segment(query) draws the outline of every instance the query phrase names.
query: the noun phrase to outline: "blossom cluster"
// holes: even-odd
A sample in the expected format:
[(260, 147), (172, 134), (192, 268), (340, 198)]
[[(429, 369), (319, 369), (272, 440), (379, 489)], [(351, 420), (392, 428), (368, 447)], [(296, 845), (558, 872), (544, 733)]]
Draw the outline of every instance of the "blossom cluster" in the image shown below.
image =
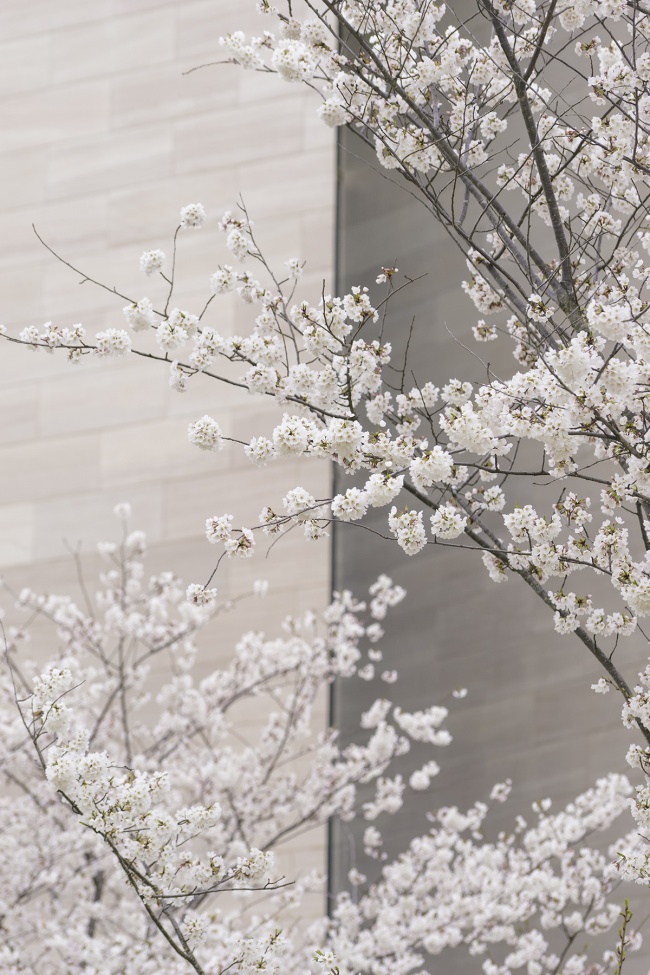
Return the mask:
[[(196, 373), (210, 373), (219, 358), (241, 366), (239, 385), (253, 393), (273, 397), (288, 410), (272, 432), (253, 437), (245, 452), (259, 466), (290, 454), (332, 459), (348, 473), (368, 472), (342, 494), (298, 508), (286, 495), (283, 515), (265, 507), (258, 525), (216, 536), (209, 520), (207, 537), (224, 543), (228, 555), (251, 556), (256, 529), (274, 533), (300, 522), (308, 540), (323, 538), (331, 518), (351, 522), (408, 492), (407, 504), (390, 507), (387, 529), (409, 555), (428, 544), (470, 544), (480, 549), (491, 577), (500, 582), (512, 571), (537, 588), (585, 567), (612, 580), (614, 603), (597, 605), (583, 591), (550, 594), (556, 630), (613, 639), (631, 634), (650, 607), (648, 565), (635, 551), (626, 514), (637, 508), (644, 547), (649, 433), (645, 405), (650, 353), (644, 257), (650, 236), (642, 191), (648, 177), (648, 15), (611, 0), (584, 0), (569, 8), (539, 2), (486, 4), (492, 37), (485, 45), (446, 5), (405, 0), (389, 4), (368, 1), (330, 4), (330, 18), (310, 5), (305, 17), (266, 2), (258, 5), (270, 28), (252, 39), (237, 31), (220, 40), (229, 57), (244, 67), (274, 72), (287, 82), (308, 84), (323, 96), (319, 112), (327, 124), (348, 125), (373, 144), (382, 165), (402, 172), (457, 240), (462, 226), (436, 188), (451, 173), (468, 196), (460, 211), (478, 205), (474, 233), (461, 240), (470, 274), (462, 286), (481, 314), (500, 318), (495, 326), (480, 319), (473, 332), (480, 341), (509, 336), (519, 368), (511, 377), (481, 381), (453, 378), (439, 388), (424, 376), (411, 388), (394, 389), (392, 350), (377, 322), (385, 304), (360, 285), (339, 297), (324, 292), (316, 302), (292, 300), (303, 263), (295, 257), (284, 263), (289, 277), (275, 276), (261, 253), (247, 211), (227, 212), (218, 223), (239, 270), (230, 263), (216, 268), (209, 282), (213, 296), (234, 292), (251, 307), (253, 326), (248, 335), (225, 335), (197, 313), (174, 308), (159, 310), (144, 296), (123, 308), (129, 331), (109, 328), (87, 343), (82, 327), (28, 326), (18, 339), (31, 349), (65, 347), (76, 362), (87, 353), (123, 356), (131, 349), (132, 332), (154, 331), (165, 361), (171, 353), (170, 384), (181, 391)], [(606, 517), (594, 526), (555, 518), (556, 495), (532, 513), (509, 500), (505, 480), (528, 481), (513, 459), (522, 440), (539, 449), (539, 476), (550, 485), (560, 479), (583, 510), (603, 508)], [(583, 115), (555, 92), (553, 44), (568, 43), (570, 69), (592, 115)], [(204, 449), (219, 449), (218, 421), (206, 416), (190, 426), (190, 439)], [(179, 230), (202, 227), (208, 217), (201, 203), (182, 208)], [(162, 272), (166, 255), (156, 247), (140, 258), (145, 273)], [(597, 33), (603, 16), (620, 25), (621, 40)], [(392, 267), (377, 278), (393, 293), (398, 272)], [(363, 56), (339, 41), (341, 27), (361, 45)], [(603, 468), (603, 476), (581, 476), (586, 466)], [(519, 116), (525, 135), (511, 129)], [(523, 195), (522, 211), (509, 201)], [(553, 232), (537, 230), (537, 218)]]
[[(93, 963), (103, 972), (168, 969), (170, 937), (180, 958), (210, 957), (214, 973), (245, 953), (253, 969), (263, 952), (259, 940), (246, 947), (246, 924), (235, 911), (222, 915), (211, 905), (214, 897), (232, 888), (265, 889), (276, 898), (259, 930), (272, 931), (271, 917), (284, 902), (300, 895), (286, 892), (271, 850), (287, 835), (326, 823), (330, 815), (355, 816), (357, 783), (375, 783), (376, 797), (370, 818), (397, 811), (402, 802), (386, 796), (385, 773), (392, 761), (409, 749), (408, 715), (399, 714), (407, 734), (389, 719), (390, 703), (364, 742), (342, 747), (333, 731), (315, 730), (313, 723), (325, 688), (336, 678), (352, 678), (365, 666), (363, 642), (380, 636), (379, 621), (405, 594), (385, 576), (373, 586), (369, 605), (343, 592), (322, 615), (287, 620), (283, 639), (247, 633), (221, 671), (196, 667), (202, 633), (227, 608), (212, 591), (193, 584), (187, 590), (172, 572), (145, 577), (146, 540), (142, 532), (128, 530), (129, 508), (122, 504), (115, 510), (125, 526), (122, 542), (99, 545), (106, 567), (93, 603), (83, 610), (68, 597), (21, 591), (16, 602), (26, 622), (7, 629), (7, 663), (1, 684), (3, 737), (0, 770), (21, 792), (7, 793), (0, 806), (0, 843), (15, 852), (3, 860), (3, 927), (22, 962), (38, 955), (40, 972), (80, 972)], [(45, 668), (25, 656), (30, 626), (38, 617), (52, 625), (61, 649)], [(234, 716), (245, 699), (272, 702), (255, 739), (244, 745), (232, 733)], [(45, 943), (32, 935), (50, 891), (61, 908), (50, 910)], [(151, 665), (156, 661), (156, 673), (168, 675), (151, 703)], [(164, 938), (151, 946), (145, 930), (153, 917)], [(31, 843), (21, 870), (16, 864), (27, 827)], [(25, 909), (27, 876), (35, 903)], [(113, 958), (111, 969), (100, 966), (100, 957)], [(290, 949), (273, 947), (281, 959)]]
[[(490, 844), (480, 836), (490, 803), (478, 802), (467, 811), (445, 806), (430, 817), (429, 829), (392, 863), (383, 851), (382, 820), (400, 810), (407, 785), (392, 766), (416, 742), (448, 746), (447, 707), (435, 706), (410, 714), (381, 695), (361, 717), (360, 736), (345, 746), (316, 719), (323, 691), (334, 679), (373, 679), (364, 671), (382, 656), (375, 648), (386, 613), (404, 598), (405, 591), (381, 575), (363, 602), (340, 592), (324, 612), (286, 620), (282, 638), (247, 632), (221, 669), (211, 670), (200, 645), (226, 609), (214, 590), (202, 601), (197, 584), (186, 589), (171, 572), (145, 575), (146, 540), (142, 532), (129, 530), (129, 506), (117, 507), (124, 533), (120, 542), (99, 545), (105, 566), (99, 590), (84, 609), (67, 597), (21, 591), (16, 602), (23, 621), (7, 627), (7, 663), (0, 682), (0, 772), (9, 786), (0, 800), (3, 971), (68, 975), (90, 971), (105, 975), (165, 972), (214, 975), (233, 964), (243, 974), (316, 972), (333, 956), (343, 972), (413, 970), (429, 955), (464, 943), (474, 955), (503, 953), (503, 973), (525, 956), (534, 975), (558, 964), (550, 932), (563, 931), (572, 971), (606, 972), (608, 961), (570, 946), (577, 930), (589, 937), (611, 929), (621, 909), (611, 898), (620, 876), (610, 856), (581, 844), (595, 831), (607, 829), (627, 807), (632, 790), (624, 776), (609, 776), (561, 812), (550, 814), (547, 801), (537, 806), (530, 826), (520, 817), (513, 832)], [(312, 826), (324, 826), (331, 816), (365, 819), (364, 854), (382, 863), (381, 879), (370, 885), (357, 867), (351, 877), (361, 896), (339, 895), (331, 915), (278, 932), (276, 921), (322, 883), (311, 875), (282, 880), (282, 842)], [(28, 659), (29, 630), (37, 618), (53, 628), (58, 650), (47, 665)], [(237, 710), (248, 700), (253, 701), (261, 721), (258, 733), (236, 734)], [(430, 757), (409, 779), (412, 789), (427, 789), (440, 768)], [(262, 897), (253, 920), (236, 899), (242, 889)], [(630, 837), (616, 846), (630, 864), (640, 854)], [(491, 802), (506, 800), (510, 782), (493, 788)], [(492, 961), (483, 964), (486, 975), (495, 975)], [(159, 678), (153, 691), (152, 662)], [(628, 948), (641, 944), (635, 933)]]
[[(484, 13), (492, 27), (490, 42), (482, 46), (450, 6), (402, 0), (395, 4), (369, 2), (328, 4), (330, 19), (310, 4), (305, 18), (264, 3), (259, 7), (277, 27), (249, 40), (239, 31), (222, 38), (222, 46), (242, 67), (275, 72), (285, 81), (307, 83), (321, 92), (320, 116), (330, 125), (347, 125), (374, 146), (381, 165), (401, 172), (465, 250), (470, 277), (462, 286), (481, 314), (504, 316), (497, 327), (480, 320), (473, 332), (481, 342), (510, 335), (521, 371), (499, 382), (450, 381), (440, 393), (422, 378), (418, 387), (395, 396), (386, 375), (391, 349), (383, 343), (369, 388), (359, 385), (356, 347), (348, 342), (341, 361), (335, 343), (339, 328), (316, 306), (308, 316), (319, 342), (298, 322), (308, 351), (322, 354), (329, 340), (339, 396), (328, 404), (310, 393), (311, 420), (288, 415), (271, 438), (256, 438), (248, 452), (256, 462), (269, 462), (284, 431), (301, 425), (294, 450), (318, 456), (324, 452), (351, 472), (366, 468), (381, 472), (386, 486), (436, 490), (429, 533), (421, 509), (391, 509), (388, 528), (408, 555), (469, 532), (494, 580), (503, 581), (509, 569), (539, 585), (586, 567), (611, 579), (618, 598), (612, 606), (594, 605), (585, 593), (553, 595), (555, 629), (562, 634), (580, 630), (601, 638), (627, 636), (650, 608), (645, 520), (650, 496), (647, 480), (649, 430), (645, 405), (649, 376), (647, 266), (642, 252), (650, 252), (649, 212), (644, 200), (650, 169), (648, 12), (633, 13), (624, 3), (594, 0), (556, 7), (543, 2), (487, 3)], [(506, 476), (526, 481), (511, 459), (522, 440), (539, 447), (541, 478), (562, 481), (589, 519), (564, 522), (554, 517), (551, 500), (541, 512), (513, 507), (501, 487)], [(452, 174), (470, 199), (480, 208), (470, 243), (437, 185), (448, 185), (445, 174)], [(359, 520), (374, 503), (374, 482), (333, 498), (331, 514), (341, 520)], [(582, 95), (572, 101), (556, 90), (553, 44), (568, 45), (567, 64)], [(355, 450), (341, 454), (330, 441), (329, 429), (345, 421)], [(625, 514), (637, 509), (643, 538), (633, 537)], [(507, 206), (511, 191), (523, 195), (522, 211)], [(337, 38), (347, 33), (361, 46), (362, 56)], [(590, 533), (588, 524), (599, 507), (606, 516)], [(601, 31), (603, 17), (618, 27), (620, 36)], [(581, 470), (596, 465), (596, 474), (586, 486)], [(319, 407), (339, 415), (318, 424)], [(526, 136), (510, 131), (516, 117), (524, 124)], [(361, 388), (369, 425), (357, 406)], [(536, 229), (536, 218), (553, 230), (552, 235)], [(332, 309), (351, 300), (325, 299)], [(633, 551), (640, 539), (644, 557)], [(501, 475), (501, 485), (484, 486)], [(505, 508), (501, 519), (488, 516)], [(582, 97), (585, 113), (575, 108)]]
[[(589, 640), (617, 639), (637, 632), (637, 621), (650, 612), (650, 555), (634, 553), (640, 532), (645, 550), (650, 430), (645, 404), (650, 366), (642, 293), (646, 272), (637, 254), (620, 249), (599, 284), (590, 284), (584, 326), (560, 344), (538, 345), (534, 360), (508, 377), (480, 382), (453, 378), (440, 387), (429, 380), (395, 392), (391, 344), (379, 338), (379, 312), (395, 296), (396, 273), (388, 277), (386, 297), (373, 303), (367, 290), (355, 287), (341, 298), (323, 294), (317, 304), (291, 301), (296, 279), (279, 282), (255, 242), (249, 217), (243, 209), (238, 217), (228, 211), (219, 224), (234, 255), (258, 262), (266, 285), (246, 271), (227, 266), (211, 277), (214, 294), (232, 290), (252, 310), (253, 326), (248, 336), (229, 336), (204, 323), (201, 315), (175, 309), (164, 318), (145, 297), (125, 307), (131, 331), (152, 331), (167, 360), (176, 343), (193, 343), (186, 360), (170, 363), (170, 384), (181, 390), (196, 375), (209, 373), (219, 357), (243, 368), (238, 383), (246, 390), (275, 399), (284, 411), (272, 430), (253, 437), (243, 450), (252, 463), (261, 467), (282, 458), (299, 456), (333, 460), (356, 483), (333, 497), (317, 499), (299, 485), (261, 511), (257, 524), (235, 528), (232, 514), (215, 514), (206, 522), (206, 536), (230, 557), (252, 557), (260, 533), (274, 536), (299, 524), (308, 541), (325, 537), (331, 520), (356, 522), (374, 507), (388, 507), (388, 530), (407, 554), (414, 555), (427, 544), (466, 544), (480, 551), (490, 576), (498, 582), (515, 573), (534, 587), (552, 609), (557, 632), (582, 634)], [(109, 330), (87, 344), (82, 326), (57, 330), (49, 323), (42, 331), (26, 328), (18, 339), (31, 348), (64, 346), (78, 359), (89, 353), (128, 352), (132, 339), (122, 331)], [(540, 452), (540, 467), (533, 474), (549, 488), (534, 504), (510, 500), (509, 486), (532, 479), (513, 459), (524, 442)], [(206, 415), (189, 424), (189, 441), (204, 450), (219, 452), (225, 442), (218, 419)], [(608, 603), (567, 587), (568, 575), (586, 570), (610, 580), (615, 598)], [(529, 299), (530, 316), (543, 318), (536, 295)], [(533, 334), (522, 324), (508, 326), (515, 338)], [(561, 585), (545, 588), (554, 577)]]

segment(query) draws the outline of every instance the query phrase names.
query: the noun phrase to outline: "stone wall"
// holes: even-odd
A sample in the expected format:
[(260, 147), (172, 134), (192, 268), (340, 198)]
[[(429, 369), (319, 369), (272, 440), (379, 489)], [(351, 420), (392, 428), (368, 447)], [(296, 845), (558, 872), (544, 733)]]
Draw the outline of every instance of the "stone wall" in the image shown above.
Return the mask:
[[(310, 261), (303, 285), (316, 290), (333, 269), (334, 136), (316, 117), (314, 101), (300, 87), (224, 64), (182, 73), (222, 57), (218, 36), (238, 27), (254, 34), (265, 27), (250, 0), (3, 0), (0, 11), (0, 319), (12, 331), (29, 324), (82, 322), (91, 333), (104, 327), (123, 327), (122, 300), (82, 279), (48, 252), (31, 227), (65, 260), (131, 298), (162, 296), (165, 289), (138, 270), (141, 251), (159, 246), (169, 255), (180, 206), (201, 200), (210, 216), (208, 228), (180, 236), (175, 305), (197, 312), (209, 295), (208, 277), (228, 256), (215, 224), (242, 194), (266, 254), (278, 264), (297, 255)], [(183, 396), (169, 389), (167, 367), (144, 361), (104, 362), (88, 357), (74, 368), (61, 355), (33, 354), (4, 342), (0, 351), (0, 570), (12, 588), (75, 592), (76, 572), (65, 546), (83, 545), (92, 578), (96, 541), (116, 536), (112, 507), (123, 499), (133, 503), (133, 525), (148, 532), (153, 568), (172, 568), (188, 581), (205, 581), (216, 558), (203, 536), (205, 517), (231, 510), (240, 524), (251, 523), (265, 502), (278, 502), (292, 481), (322, 494), (330, 479), (327, 465), (277, 465), (259, 474), (232, 445), (219, 455), (206, 455), (187, 442), (187, 423), (207, 412), (219, 420), (226, 434), (243, 439), (258, 429), (267, 406), (261, 400), (199, 377)], [(268, 557), (220, 568), (217, 582), (223, 595), (235, 595), (261, 574), (271, 581), (270, 594), (225, 617), (216, 655), (226, 657), (237, 635), (245, 628), (273, 627), (285, 613), (324, 605), (328, 595), (329, 555), (326, 545), (312, 547), (292, 535)], [(214, 302), (209, 312), (222, 330), (244, 330), (247, 309), (226, 297)], [(323, 866), (324, 836), (303, 839), (295, 856)], [(298, 861), (288, 856), (283, 862), (288, 876)]]
[[(624, 757), (631, 739), (620, 723), (620, 698), (594, 694), (590, 687), (602, 675), (598, 664), (576, 638), (555, 634), (547, 606), (517, 577), (497, 586), (490, 580), (478, 553), (431, 544), (411, 559), (395, 544), (354, 525), (339, 525), (335, 537), (334, 587), (361, 591), (377, 577), (379, 567), (407, 590), (407, 598), (387, 616), (381, 668), (398, 669), (401, 678), (386, 694), (409, 711), (440, 703), (450, 709), (448, 726), (455, 739), (447, 750), (415, 746), (401, 763), (405, 777), (431, 757), (440, 763), (441, 773), (424, 793), (407, 790), (404, 807), (384, 831), (390, 852), (400, 851), (412, 836), (427, 830), (426, 811), (457, 803), (462, 809), (488, 796), (493, 784), (511, 777), (514, 784), (511, 800), (491, 813), (489, 828), (511, 830), (517, 813), (528, 815), (532, 801), (550, 796), (558, 809), (609, 771), (630, 772)], [(342, 138), (339, 219), (340, 288), (374, 280), (381, 266), (397, 266), (401, 273), (417, 280), (392, 300), (383, 335), (393, 344), (394, 360), (401, 365), (409, 341), (406, 388), (432, 380), (440, 388), (453, 377), (482, 384), (489, 368), (493, 375), (510, 374), (513, 362), (508, 344), (476, 345), (471, 330), (480, 316), (459, 285), (468, 274), (462, 255), (424, 206), (395, 179), (388, 179), (359, 139), (346, 131)], [(377, 696), (376, 686), (340, 683), (333, 712), (344, 737), (352, 737), (358, 728), (358, 716)], [(342, 887), (353, 861), (367, 874), (374, 869), (359, 854), (358, 823), (338, 826), (333, 884)], [(616, 652), (622, 672), (634, 675), (648, 660), (643, 637), (622, 640)], [(560, 492), (554, 485), (545, 491), (533, 477), (526, 489), (545, 511)], [(386, 536), (387, 508), (371, 511), (365, 524)], [(599, 580), (575, 579), (596, 596)], [(452, 690), (464, 686), (470, 691), (464, 700), (453, 700)], [(351, 481), (339, 474), (340, 491)], [(601, 584), (607, 600), (612, 587)], [(522, 495), (515, 500), (522, 504), (531, 499)]]

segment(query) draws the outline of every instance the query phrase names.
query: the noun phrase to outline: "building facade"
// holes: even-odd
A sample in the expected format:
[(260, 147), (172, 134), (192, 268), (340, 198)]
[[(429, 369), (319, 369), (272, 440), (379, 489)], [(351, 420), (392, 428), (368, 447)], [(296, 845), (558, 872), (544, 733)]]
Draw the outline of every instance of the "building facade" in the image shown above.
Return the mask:
[[(138, 268), (139, 252), (157, 246), (168, 252), (181, 205), (201, 200), (211, 218), (206, 229), (179, 240), (177, 304), (190, 310), (206, 299), (209, 276), (227, 257), (215, 218), (243, 197), (270, 262), (298, 256), (309, 263), (300, 287), (313, 296), (337, 271), (339, 291), (374, 279), (383, 264), (423, 278), (404, 293), (391, 316), (392, 340), (399, 349), (413, 317), (416, 323), (411, 352), (421, 374), (439, 383), (453, 375), (475, 378), (464, 347), (473, 321), (473, 308), (458, 288), (464, 264), (425, 210), (392, 181), (348, 134), (343, 134), (337, 162), (335, 134), (318, 120), (308, 91), (215, 61), (219, 36), (233, 29), (260, 30), (253, 3), (232, 0), (3, 0), (0, 11), (0, 288), (3, 322), (13, 330), (30, 324), (83, 322), (89, 329), (123, 326), (121, 299), (75, 274), (39, 242), (31, 225), (56, 253), (87, 275), (136, 299), (156, 296)], [(430, 550), (409, 561), (394, 545), (345, 524), (334, 533), (334, 546), (309, 546), (294, 534), (274, 548), (268, 561), (223, 565), (218, 582), (223, 595), (235, 595), (262, 572), (271, 582), (269, 597), (225, 618), (221, 637), (224, 656), (244, 628), (273, 628), (286, 613), (325, 606), (332, 585), (362, 593), (375, 576), (378, 564), (408, 590), (408, 599), (391, 614), (384, 643), (385, 662), (401, 671), (396, 695), (404, 707), (417, 708), (435, 701), (450, 706), (454, 744), (441, 758), (442, 771), (429, 792), (412, 796), (391, 831), (395, 850), (414, 832), (426, 829), (425, 811), (443, 802), (465, 804), (486, 796), (493, 782), (512, 777), (517, 812), (544, 795), (566, 800), (605, 771), (623, 769), (627, 735), (616, 735), (618, 701), (594, 697), (588, 687), (599, 675), (586, 654), (550, 630), (545, 610), (514, 582), (495, 588), (471, 553)], [(119, 501), (131, 501), (135, 526), (147, 531), (155, 568), (172, 568), (190, 582), (207, 577), (214, 561), (202, 533), (206, 516), (232, 510), (244, 525), (291, 484), (301, 483), (319, 497), (329, 494), (331, 472), (326, 464), (276, 464), (258, 478), (237, 447), (215, 457), (197, 450), (187, 441), (187, 423), (206, 413), (217, 417), (227, 435), (244, 440), (258, 431), (265, 405), (217, 383), (197, 382), (182, 396), (169, 389), (166, 368), (138, 362), (112, 364), (91, 359), (74, 368), (58, 355), (30, 354), (4, 343), (0, 352), (0, 569), (12, 588), (75, 592), (77, 574), (68, 550), (81, 543), (93, 572), (95, 544), (116, 532), (111, 508)], [(359, 865), (353, 825), (335, 829), (330, 859), (333, 888), (341, 888), (350, 867)], [(353, 734), (366, 701), (358, 684), (335, 688), (332, 713), (344, 736)], [(304, 840), (285, 865), (325, 864), (324, 834)], [(218, 310), (221, 331), (244, 329), (245, 308), (224, 296)], [(451, 691), (468, 684), (468, 699), (451, 704)]]
[[(261, 30), (255, 4), (234, 0), (56, 0), (7, 0), (0, 8), (0, 119), (4, 135), (0, 152), (0, 289), (3, 321), (13, 333), (27, 325), (83, 323), (90, 334), (105, 327), (124, 327), (123, 300), (72, 272), (38, 241), (31, 225), (57, 254), (89, 276), (130, 297), (160, 299), (166, 286), (139, 271), (140, 253), (161, 247), (169, 256), (181, 206), (200, 200), (209, 215), (205, 228), (179, 236), (174, 303), (197, 314), (210, 294), (209, 277), (229, 256), (216, 223), (243, 198), (268, 259), (277, 265), (298, 255), (310, 261), (302, 286), (311, 292), (333, 273), (335, 139), (316, 117), (311, 100), (302, 89), (224, 64), (199, 68), (220, 56), (219, 36), (240, 28), (250, 34)], [(88, 357), (76, 368), (59, 355), (33, 354), (4, 342), (0, 351), (0, 572), (13, 590), (79, 593), (71, 550), (80, 546), (90, 580), (97, 573), (96, 542), (115, 539), (119, 527), (111, 511), (117, 502), (131, 502), (134, 526), (147, 532), (152, 572), (171, 568), (186, 581), (204, 581), (214, 566), (215, 550), (204, 541), (205, 518), (229, 510), (245, 525), (254, 520), (265, 503), (281, 497), (294, 480), (322, 495), (331, 483), (328, 465), (277, 464), (259, 477), (235, 444), (218, 455), (202, 452), (187, 441), (187, 424), (207, 413), (218, 418), (225, 435), (245, 440), (258, 431), (264, 401), (215, 382), (193, 383), (182, 396), (168, 387), (168, 366), (145, 362), (107, 362)], [(311, 547), (306, 560), (299, 540), (290, 535), (267, 559), (222, 564), (217, 585), (223, 598), (246, 591), (260, 574), (270, 580), (269, 594), (223, 617), (217, 659), (226, 660), (242, 631), (277, 628), (284, 615), (326, 605), (330, 591), (328, 548)], [(231, 334), (248, 329), (247, 307), (225, 295), (211, 309), (222, 333)], [(306, 862), (324, 867), (325, 837), (306, 836), (285, 861), (287, 873)]]

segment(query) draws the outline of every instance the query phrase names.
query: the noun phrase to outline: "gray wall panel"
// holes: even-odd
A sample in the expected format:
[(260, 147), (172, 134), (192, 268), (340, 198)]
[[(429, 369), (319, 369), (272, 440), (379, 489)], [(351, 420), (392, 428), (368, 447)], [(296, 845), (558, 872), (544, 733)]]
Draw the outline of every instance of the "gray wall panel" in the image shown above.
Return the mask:
[[(384, 541), (354, 525), (339, 525), (335, 537), (334, 585), (361, 594), (380, 571), (385, 571), (409, 591), (406, 600), (389, 615), (383, 645), (386, 666), (400, 670), (400, 682), (382, 692), (413, 709), (435, 702), (448, 704), (454, 741), (449, 748), (432, 750), (443, 769), (426, 793), (408, 792), (406, 805), (387, 830), (393, 852), (403, 848), (414, 833), (426, 831), (425, 811), (443, 804), (469, 805), (478, 798), (486, 798), (493, 783), (511, 777), (515, 784), (511, 801), (496, 811), (493, 828), (505, 828), (536, 799), (550, 795), (556, 805), (570, 799), (606, 771), (626, 771), (624, 756), (631, 736), (620, 725), (620, 702), (613, 696), (594, 695), (589, 685), (602, 675), (584, 647), (575, 639), (555, 635), (547, 608), (516, 578), (498, 586), (490, 581), (477, 554), (429, 546), (413, 559), (404, 555), (394, 542)], [(394, 264), (411, 276), (428, 275), (394, 300), (386, 338), (402, 349), (412, 317), (416, 316), (410, 356), (419, 380), (440, 383), (453, 376), (477, 381), (485, 377), (485, 368), (459, 341), (511, 369), (510, 350), (475, 345), (470, 332), (479, 315), (459, 287), (465, 271), (463, 259), (426, 210), (397, 184), (376, 171), (376, 163), (355, 137), (344, 132), (340, 154), (339, 244), (339, 291), (374, 280), (380, 266)], [(377, 686), (344, 683), (334, 691), (334, 718), (345, 736), (353, 735), (361, 712), (377, 695)], [(359, 833), (362, 823), (335, 829), (333, 887), (344, 886), (353, 847), (349, 837)], [(642, 647), (632, 639), (622, 642), (616, 654), (626, 672), (644, 660)], [(375, 510), (367, 524), (386, 533), (387, 508)], [(421, 764), (425, 749), (419, 748), (404, 759), (404, 773)], [(470, 695), (463, 701), (451, 700), (452, 688), (468, 685)], [(338, 474), (338, 490), (344, 490), (352, 481)], [(362, 853), (356, 864), (368, 871)]]

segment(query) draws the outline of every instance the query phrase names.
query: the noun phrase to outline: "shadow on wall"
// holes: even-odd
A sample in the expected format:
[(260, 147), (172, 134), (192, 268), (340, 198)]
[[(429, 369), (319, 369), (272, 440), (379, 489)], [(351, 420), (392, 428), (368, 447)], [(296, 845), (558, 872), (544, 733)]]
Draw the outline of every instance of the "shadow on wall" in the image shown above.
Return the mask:
[[(629, 770), (624, 760), (630, 737), (620, 724), (620, 702), (613, 696), (594, 695), (589, 686), (602, 675), (584, 647), (575, 640), (555, 634), (548, 608), (517, 578), (499, 586), (491, 582), (477, 553), (431, 545), (411, 559), (395, 545), (354, 524), (339, 524), (335, 530), (333, 588), (350, 589), (360, 598), (381, 571), (406, 588), (408, 597), (390, 613), (381, 647), (385, 656), (378, 669), (398, 669), (400, 677), (395, 685), (346, 681), (334, 691), (333, 717), (345, 738), (353, 736), (361, 714), (377, 696), (387, 696), (409, 711), (438, 703), (450, 708), (448, 725), (455, 739), (448, 749), (416, 747), (403, 760), (404, 777), (433, 757), (443, 768), (424, 793), (407, 789), (404, 807), (384, 831), (388, 854), (402, 851), (411, 837), (427, 830), (426, 812), (441, 805), (457, 804), (462, 808), (487, 797), (493, 784), (510, 777), (514, 783), (512, 798), (490, 820), (495, 831), (511, 827), (518, 811), (525, 815), (532, 801), (549, 795), (557, 808), (606, 772)], [(374, 281), (382, 266), (396, 266), (411, 278), (426, 275), (394, 298), (383, 337), (393, 344), (395, 362), (401, 364), (412, 324), (405, 389), (431, 380), (438, 386), (455, 377), (476, 382), (487, 379), (486, 354), (495, 373), (514, 366), (509, 347), (475, 345), (471, 330), (480, 316), (459, 285), (468, 274), (463, 257), (429, 212), (386, 172), (357, 137), (345, 131), (340, 146), (339, 233), (339, 293)], [(344, 889), (352, 865), (372, 877), (373, 867), (364, 857), (360, 840), (364, 822), (335, 826), (332, 850), (332, 890)], [(364, 524), (387, 535), (387, 508), (375, 509)], [(626, 664), (645, 656), (632, 637), (618, 649)], [(354, 482), (338, 471), (336, 491), (343, 491)], [(452, 689), (468, 686), (469, 694), (464, 700), (453, 700)]]

